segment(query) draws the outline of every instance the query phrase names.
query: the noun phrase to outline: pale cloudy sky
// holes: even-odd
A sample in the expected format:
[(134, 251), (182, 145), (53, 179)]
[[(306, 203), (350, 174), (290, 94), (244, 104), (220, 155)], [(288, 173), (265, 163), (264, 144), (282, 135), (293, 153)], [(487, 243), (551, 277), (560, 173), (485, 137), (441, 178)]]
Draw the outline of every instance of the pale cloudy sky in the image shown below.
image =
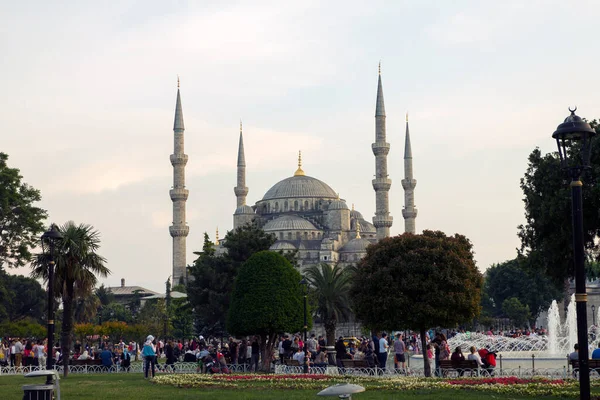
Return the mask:
[(239, 118), (244, 121), (249, 203), (254, 204), (274, 183), (293, 174), (298, 150), (302, 149), (306, 173), (328, 183), (368, 219), (374, 214), (375, 198), (371, 183), (375, 164), (370, 146), (374, 139), (374, 114), (378, 63), (381, 59), (390, 152), (392, 234), (403, 232), (401, 179), (403, 175), (404, 114), (409, 110), (416, 186), (417, 229), (438, 229), (450, 234), (460, 232), (472, 240), (480, 269), (515, 256), (517, 226), (524, 221), (519, 180), (525, 171), (527, 156), (536, 145), (548, 152), (555, 148), (550, 134), (568, 113), (567, 106), (578, 105), (580, 116), (600, 118), (597, 96), (600, 91), (597, 21), (600, 16), (598, 1), (199, 1), (3, 1), (0, 5), (1, 150), (9, 154), (9, 165), (20, 168), (26, 182), (40, 189), (52, 223), (70, 220), (92, 224), (102, 233), (102, 251), (113, 273), (104, 283), (117, 286), (119, 279), (160, 291), (171, 272), (171, 203), (168, 193), (172, 183), (172, 130), (177, 77), (179, 73), (186, 132), (188, 204), (188, 264), (201, 247), (203, 231), (213, 236), (218, 225), (222, 236), (232, 225)]

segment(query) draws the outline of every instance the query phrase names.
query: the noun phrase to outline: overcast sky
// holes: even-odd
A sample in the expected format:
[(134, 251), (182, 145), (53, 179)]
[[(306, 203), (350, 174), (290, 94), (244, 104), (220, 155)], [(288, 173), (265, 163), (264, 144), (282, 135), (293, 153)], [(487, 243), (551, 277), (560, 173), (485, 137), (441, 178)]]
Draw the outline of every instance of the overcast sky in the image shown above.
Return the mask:
[(525, 172), (528, 154), (537, 146), (544, 151), (555, 150), (551, 134), (568, 113), (567, 107), (577, 105), (579, 115), (592, 119), (600, 116), (597, 97), (600, 90), (597, 22), (600, 14), (598, 1), (207, 1), (34, 1), (2, 2), (0, 9), (1, 137), (0, 150), (9, 154), (9, 166), (20, 168), (25, 181), (43, 192), (41, 206), (49, 211), (49, 222), (63, 223), (69, 220), (91, 224), (103, 234), (100, 253), (107, 258), (112, 274), (104, 283), (117, 286), (121, 280), (162, 292), (172, 269), (172, 250), (168, 227), (173, 219), (169, 192), (172, 182), (173, 123), (177, 75), (181, 77), (187, 168), (189, 237), (187, 262), (192, 264), (206, 230), (212, 238), (218, 225), (222, 237), (232, 227), (239, 119), (243, 119), (247, 166), (248, 204), (255, 204), (273, 184), (294, 174), (298, 150), (302, 150), (306, 174), (325, 181), (370, 221), (375, 211), (375, 197), (371, 182), (375, 166), (372, 150), (378, 63), (381, 59), (390, 155), (392, 234), (402, 233), (404, 115), (409, 114), (416, 186), (417, 228), (464, 234), (472, 240), (480, 270), (515, 256), (518, 245), (517, 226), (525, 221), (519, 180)]

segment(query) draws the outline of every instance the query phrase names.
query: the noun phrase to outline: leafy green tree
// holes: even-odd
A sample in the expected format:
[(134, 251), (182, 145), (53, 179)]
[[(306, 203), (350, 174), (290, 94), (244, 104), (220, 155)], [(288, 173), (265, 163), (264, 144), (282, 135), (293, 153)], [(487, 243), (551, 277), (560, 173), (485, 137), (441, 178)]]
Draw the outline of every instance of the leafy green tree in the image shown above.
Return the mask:
[(25, 265), (31, 258), (30, 249), (36, 246), (39, 242), (39, 235), (44, 229), (43, 222), (47, 216), (46, 211), (33, 205), (41, 199), (40, 192), (23, 182), (19, 169), (7, 167), (8, 154), (0, 152), (0, 266), (17, 267)]
[(132, 316), (130, 311), (123, 305), (117, 302), (114, 302), (102, 307), (101, 316), (103, 322), (116, 321), (120, 321), (128, 323), (132, 322)]
[[(78, 225), (70, 221), (58, 228), (63, 237), (56, 242), (54, 258), (56, 264), (55, 269), (55, 293), (62, 298), (63, 308), (63, 316), (61, 336), (61, 348), (63, 354), (69, 354), (70, 352), (73, 329), (73, 309), (76, 299), (86, 295), (92, 291), (98, 281), (96, 275), (105, 277), (111, 272), (105, 265), (105, 259), (96, 253), (100, 245), (100, 234), (89, 225), (83, 224)], [(49, 255), (45, 252), (37, 255), (32, 265), (32, 276), (36, 278), (42, 278), (47, 282), (48, 274)], [(68, 357), (63, 358), (64, 377), (68, 376)]]
[(4, 290), (0, 289), (0, 296), (2, 307), (6, 312), (5, 318), (12, 322), (16, 322), (26, 318), (30, 319), (37, 322), (43, 322), (46, 306), (46, 292), (41, 286), (39, 282), (32, 278), (19, 275), (9, 275), (0, 268), (0, 288), (4, 288)]
[(502, 310), (506, 317), (512, 321), (515, 326), (519, 327), (523, 327), (531, 317), (529, 306), (521, 303), (518, 298), (512, 297), (504, 300), (502, 304)]
[[(146, 335), (151, 332), (155, 336), (163, 333), (165, 320), (168, 321), (166, 304), (165, 299), (153, 299), (145, 301), (145, 302), (140, 311), (138, 319), (138, 323), (147, 327), (147, 331)], [(171, 334), (171, 327), (168, 323), (165, 337)]]
[(536, 274), (527, 265), (528, 260), (524, 257), (520, 257), (498, 264), (492, 265), (485, 273), (482, 297), (482, 307), (487, 315), (498, 318), (504, 316), (503, 303), (508, 298), (515, 297), (524, 305), (528, 306), (531, 313), (530, 317), (533, 324), (539, 313), (547, 309), (553, 300), (562, 296), (561, 292), (553, 285), (551, 280), (546, 275)]
[(36, 321), (29, 318), (26, 318), (17, 322), (7, 322), (0, 324), (0, 332), (2, 332), (3, 336), (10, 337), (16, 337), (42, 339), (46, 337), (47, 333), (47, 328)]
[[(567, 279), (574, 276), (574, 269), (572, 239), (571, 202), (570, 189), (564, 173), (561, 169), (558, 154), (554, 152), (543, 155), (537, 147), (529, 156), (527, 170), (520, 184), (524, 197), (526, 223), (519, 226), (519, 237), (521, 241), (520, 254), (527, 256), (529, 266), (535, 273), (548, 275), (557, 288), (563, 288)], [(583, 196), (584, 242), (588, 260), (598, 260), (599, 248), (597, 238), (600, 231), (600, 169), (600, 135), (592, 139), (591, 169), (582, 176), (584, 183)], [(600, 133), (599, 123), (595, 120), (589, 124)]]
[(75, 302), (74, 311), (74, 321), (78, 324), (82, 324), (94, 322), (96, 321), (98, 311), (100, 307), (100, 300), (94, 293), (90, 293), (77, 298)]
[(198, 257), (190, 269), (190, 274), (193, 278), (188, 281), (187, 292), (190, 303), (195, 310), (199, 333), (205, 336), (223, 336), (227, 334), (225, 324), (230, 302), (230, 298), (234, 281), (241, 266), (252, 254), (268, 249), (275, 241), (275, 236), (266, 233), (262, 230), (251, 225), (245, 225), (227, 233), (222, 244), (226, 250), (225, 254), (216, 255), (214, 244), (205, 232), (202, 252), (197, 252)]
[(194, 322), (191, 304), (184, 298), (172, 300), (171, 322), (173, 329), (173, 336), (176, 338), (192, 338), (194, 331), (193, 321)]
[(303, 295), (300, 286), (301, 275), (285, 257), (277, 253), (268, 251), (263, 251), (252, 255), (239, 271), (231, 297), (231, 304), (227, 317), (227, 328), (230, 333), (241, 336), (252, 335), (260, 336), (263, 370), (269, 371), (277, 333), (302, 330), (303, 324)]
[(311, 287), (313, 295), (316, 300), (316, 307), (313, 311), (315, 315), (323, 322), (326, 332), (327, 342), (330, 345), (335, 343), (335, 331), (337, 323), (348, 319), (352, 313), (350, 306), (351, 302), (349, 293), (354, 273), (354, 269), (349, 267), (343, 268), (338, 265), (332, 266), (324, 264), (310, 266), (305, 271), (305, 276)]
[[(360, 279), (354, 279), (350, 293), (356, 315), (371, 330), (383, 330), (401, 326), (420, 332), (422, 340), (422, 349), (426, 348), (425, 337), (426, 331), (433, 326), (453, 327), (458, 324), (470, 321), (479, 314), (480, 292), (482, 285), (482, 276), (475, 265), (471, 242), (463, 235), (446, 236), (442, 231), (425, 231), (419, 235), (405, 233), (396, 237), (384, 239), (374, 245), (368, 247), (366, 257), (359, 263)], [(431, 375), (429, 364), (425, 363), (425, 376)]]
[(106, 306), (111, 303), (115, 301), (115, 297), (111, 290), (105, 287), (102, 283), (95, 291), (95, 295), (98, 299), (100, 303), (101, 306)]

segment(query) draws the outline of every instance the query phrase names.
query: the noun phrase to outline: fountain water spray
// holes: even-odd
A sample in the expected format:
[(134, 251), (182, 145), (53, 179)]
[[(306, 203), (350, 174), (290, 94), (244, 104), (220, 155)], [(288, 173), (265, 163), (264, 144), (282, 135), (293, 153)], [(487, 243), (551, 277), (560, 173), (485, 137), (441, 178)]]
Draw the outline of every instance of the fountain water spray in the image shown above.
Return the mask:
[(548, 345), (547, 349), (550, 354), (559, 354), (559, 347), (558, 338), (561, 333), (561, 329), (560, 316), (559, 309), (556, 300), (553, 300), (551, 305), (548, 311), (548, 320), (547, 324), (548, 334)]

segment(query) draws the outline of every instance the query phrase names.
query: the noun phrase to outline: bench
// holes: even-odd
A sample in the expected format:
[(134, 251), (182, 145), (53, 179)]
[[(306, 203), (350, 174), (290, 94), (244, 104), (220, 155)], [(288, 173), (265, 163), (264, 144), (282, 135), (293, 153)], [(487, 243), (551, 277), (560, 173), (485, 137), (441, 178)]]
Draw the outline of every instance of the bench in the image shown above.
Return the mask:
[[(596, 370), (600, 375), (600, 359), (589, 359), (588, 362), (589, 370)], [(577, 373), (579, 369), (579, 360), (571, 360), (570, 362), (574, 373)]]
[(102, 360), (100, 359), (92, 359), (80, 360), (70, 359), (69, 361), (69, 365), (78, 366), (98, 366), (102, 365)]
[(457, 372), (460, 377), (468, 372), (471, 376), (475, 375), (479, 375), (481, 370), (475, 360), (454, 361), (448, 360), (440, 360), (440, 369), (442, 370), (443, 376), (447, 376), (448, 372)]
[(365, 360), (364, 360), (342, 359), (341, 361), (344, 368), (369, 368), (369, 366), (366, 360)]
[(284, 359), (284, 365), (289, 366), (300, 366), (300, 364), (298, 360), (288, 359)]

